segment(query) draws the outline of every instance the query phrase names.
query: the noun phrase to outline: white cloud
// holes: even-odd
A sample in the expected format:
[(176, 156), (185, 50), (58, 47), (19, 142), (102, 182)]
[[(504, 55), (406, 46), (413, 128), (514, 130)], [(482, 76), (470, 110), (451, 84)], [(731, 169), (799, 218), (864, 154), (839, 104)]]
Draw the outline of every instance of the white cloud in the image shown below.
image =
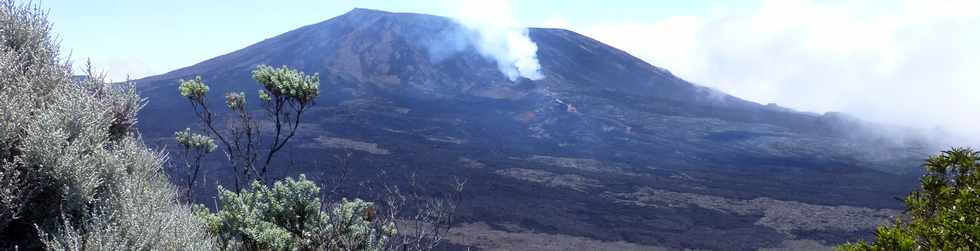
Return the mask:
[(713, 87), (740, 97), (763, 103), (771, 102), (806, 111), (844, 111), (873, 121), (926, 128), (941, 127), (963, 135), (980, 135), (980, 92), (980, 31), (980, 1), (937, 1), (910, 0), (901, 2), (813, 1), (765, 1), (757, 8), (747, 12), (720, 10), (710, 16), (691, 16), (675, 17), (656, 22), (616, 22), (584, 27), (583, 33), (631, 53), (695, 83)]

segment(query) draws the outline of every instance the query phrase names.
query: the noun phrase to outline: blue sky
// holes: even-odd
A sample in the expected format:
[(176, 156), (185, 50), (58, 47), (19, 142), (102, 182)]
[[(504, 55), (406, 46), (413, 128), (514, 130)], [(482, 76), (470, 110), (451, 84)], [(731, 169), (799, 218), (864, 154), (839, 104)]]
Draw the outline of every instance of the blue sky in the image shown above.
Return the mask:
[(980, 135), (976, 107), (980, 107), (980, 25), (980, 0), (765, 0), (723, 1), (689, 0), (685, 1), (623, 0), (588, 1), (584, 0), (540, 1), (419, 0), (401, 1), (364, 0), (302, 1), (107, 1), (43, 0), (39, 5), (50, 9), (50, 16), (61, 39), (63, 51), (72, 53), (73, 59), (92, 58), (97, 67), (106, 70), (112, 79), (122, 80), (127, 74), (137, 77), (159, 74), (224, 54), (304, 25), (320, 22), (358, 7), (404, 12), (416, 12), (458, 17), (463, 13), (476, 13), (510, 25), (568, 28), (623, 50), (650, 63), (667, 69), (684, 79), (760, 103), (775, 103), (798, 110), (814, 112), (843, 111), (872, 121), (924, 128), (938, 128), (969, 135)]

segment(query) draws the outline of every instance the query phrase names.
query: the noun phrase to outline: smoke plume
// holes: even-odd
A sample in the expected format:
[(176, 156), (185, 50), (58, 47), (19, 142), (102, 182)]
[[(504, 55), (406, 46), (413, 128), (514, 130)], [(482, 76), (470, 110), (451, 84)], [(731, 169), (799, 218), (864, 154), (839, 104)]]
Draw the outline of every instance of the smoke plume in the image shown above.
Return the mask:
[(509, 1), (492, 1), (464, 0), (456, 2), (456, 9), (454, 13), (454, 19), (470, 31), (469, 42), (484, 56), (495, 61), (500, 71), (512, 81), (516, 81), (520, 78), (526, 78), (532, 80), (539, 80), (544, 77), (540, 71), (541, 67), (537, 58), (537, 46), (529, 37), (527, 28), (520, 27), (511, 14), (511, 5)]

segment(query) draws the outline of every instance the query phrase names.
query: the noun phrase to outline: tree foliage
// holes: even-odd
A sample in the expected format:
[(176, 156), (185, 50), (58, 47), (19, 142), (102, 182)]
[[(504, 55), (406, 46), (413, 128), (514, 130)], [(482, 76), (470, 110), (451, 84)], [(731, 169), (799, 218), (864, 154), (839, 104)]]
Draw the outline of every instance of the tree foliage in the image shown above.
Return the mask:
[[(233, 113), (228, 128), (218, 128), (217, 114), (209, 107), (207, 96), (210, 89), (200, 75), (190, 80), (179, 80), (178, 93), (189, 101), (195, 113), (204, 124), (209, 135), (213, 135), (222, 145), (230, 163), (235, 177), (235, 191), (239, 190), (242, 183), (254, 179), (265, 181), (265, 175), (271, 165), (276, 153), (280, 152), (295, 135), (299, 127), (302, 116), (314, 103), (319, 94), (319, 74), (309, 75), (285, 66), (277, 67), (259, 65), (252, 73), (252, 78), (257, 81), (261, 88), (258, 92), (259, 99), (273, 126), (266, 132), (270, 135), (268, 145), (260, 159), (260, 145), (263, 131), (259, 127), (254, 115), (249, 111), (247, 98), (244, 92), (232, 92), (225, 95), (225, 107)], [(197, 167), (192, 171), (197, 173)]]
[(925, 174), (920, 180), (920, 187), (905, 198), (905, 203), (907, 208), (906, 217), (899, 219), (891, 226), (880, 226), (876, 232), (877, 239), (871, 243), (854, 243), (841, 246), (837, 250), (980, 250), (980, 187), (980, 152), (967, 148), (954, 148), (929, 158), (924, 165)]
[(80, 79), (73, 77), (71, 64), (59, 58), (58, 45), (53, 40), (45, 12), (32, 5), (23, 5), (10, 0), (2, 0), (0, 4), (0, 122), (0, 249), (46, 249), (67, 250), (96, 249), (119, 250), (144, 249), (210, 249), (213, 241), (202, 223), (191, 215), (190, 208), (178, 203), (176, 191), (161, 168), (164, 156), (147, 148), (135, 134), (136, 114), (143, 104), (131, 85), (108, 84), (89, 67), (88, 76)]
[(182, 149), (182, 154), (185, 161), (185, 165), (188, 169), (192, 170), (188, 177), (187, 184), (187, 198), (191, 198), (194, 190), (194, 185), (202, 165), (202, 159), (205, 155), (214, 151), (217, 147), (213, 139), (205, 135), (194, 133), (188, 128), (186, 130), (175, 132), (175, 139)]

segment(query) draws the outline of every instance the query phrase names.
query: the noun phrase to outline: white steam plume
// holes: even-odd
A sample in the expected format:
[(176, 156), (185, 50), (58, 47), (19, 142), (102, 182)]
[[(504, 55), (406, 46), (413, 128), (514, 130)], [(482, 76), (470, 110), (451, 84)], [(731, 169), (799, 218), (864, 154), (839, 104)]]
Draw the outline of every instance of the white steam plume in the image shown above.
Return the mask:
[(541, 67), (537, 58), (537, 46), (529, 37), (527, 28), (520, 27), (511, 14), (511, 5), (509, 1), (493, 1), (463, 0), (458, 1), (454, 13), (454, 18), (461, 24), (474, 32), (474, 36), (470, 38), (476, 49), (484, 56), (496, 61), (500, 71), (512, 81), (516, 81), (520, 77), (538, 81), (544, 77), (540, 71)]

